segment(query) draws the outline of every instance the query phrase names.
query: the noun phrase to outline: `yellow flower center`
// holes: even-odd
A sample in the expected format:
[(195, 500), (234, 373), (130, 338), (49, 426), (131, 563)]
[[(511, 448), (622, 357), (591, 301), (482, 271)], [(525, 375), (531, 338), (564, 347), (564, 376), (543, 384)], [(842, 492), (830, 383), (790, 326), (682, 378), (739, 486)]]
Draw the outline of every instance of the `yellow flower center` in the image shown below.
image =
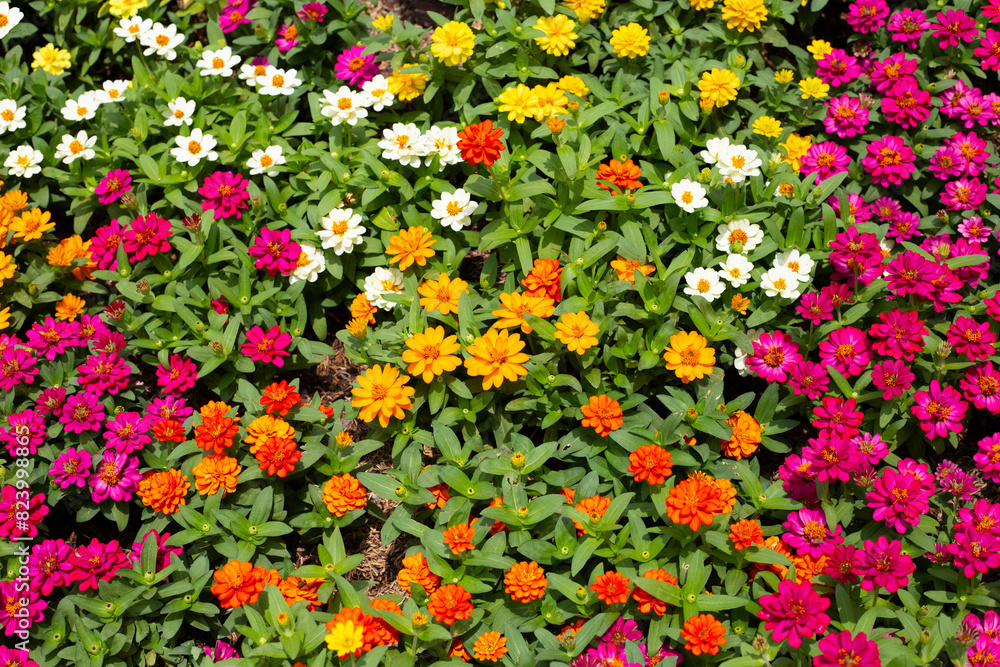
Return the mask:
[(700, 293), (704, 293), (709, 292), (711, 288), (711, 284), (708, 280), (703, 278), (698, 281), (697, 285), (697, 289)]
[(348, 228), (348, 223), (345, 221), (335, 221), (331, 226), (331, 232), (339, 236), (343, 236), (346, 232)]
[(217, 56), (213, 58), (212, 65), (213, 69), (222, 69), (225, 65), (225, 61)]
[(337, 105), (339, 110), (348, 110), (352, 108), (352, 102), (351, 98), (347, 97), (343, 97), (338, 99)]
[(744, 167), (745, 163), (745, 156), (737, 155), (732, 158), (732, 164), (734, 168), (740, 169)]
[(174, 111), (174, 117), (178, 119), (182, 119), (185, 117), (185, 113), (182, 109), (178, 109)]
[(748, 236), (745, 231), (740, 229), (736, 229), (731, 231), (728, 236), (728, 242), (730, 245), (737, 242), (741, 243), (746, 244), (748, 240)]
[(360, 71), (364, 68), (366, 63), (365, 59), (360, 57), (356, 57), (351, 60), (349, 64), (349, 68), (352, 72), (356, 72)]
[(283, 87), (285, 82), (284, 76), (279, 74), (272, 77), (272, 87)]
[(682, 194), (681, 199), (685, 204), (690, 204), (693, 202), (694, 198), (690, 191), (686, 191)]
[(457, 202), (451, 201), (446, 205), (446, 210), (449, 216), (456, 216), (461, 212), (462, 208)]
[(260, 159), (260, 165), (265, 168), (271, 166), (273, 163), (273, 161), (268, 155), (264, 154)]
[(169, 43), (169, 38), (165, 35), (161, 34), (156, 36), (155, 41), (158, 46), (163, 47), (167, 46)]
[(189, 142), (187, 148), (189, 153), (193, 155), (199, 154), (202, 150), (202, 145), (198, 142), (193, 140)]
[(8, 122), (13, 120), (15, 116), (14, 112), (8, 109), (4, 109), (0, 114), (0, 118)]
[(73, 140), (70, 144), (68, 148), (71, 153), (75, 155), (76, 154), (83, 150), (83, 145), (77, 140)]

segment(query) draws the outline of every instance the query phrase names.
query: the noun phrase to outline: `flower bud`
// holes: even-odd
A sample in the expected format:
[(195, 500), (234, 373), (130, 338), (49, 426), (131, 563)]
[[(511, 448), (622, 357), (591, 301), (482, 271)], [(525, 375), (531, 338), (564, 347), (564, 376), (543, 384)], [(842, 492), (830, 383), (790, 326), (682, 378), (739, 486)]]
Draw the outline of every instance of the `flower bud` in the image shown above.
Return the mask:
[(861, 93), (859, 96), (860, 105), (866, 109), (873, 109), (879, 103), (869, 94), (865, 93)]
[(197, 233), (201, 231), (201, 219), (200, 215), (192, 215), (184, 217), (181, 221), (183, 227), (193, 233)]
[(279, 626), (285, 627), (285, 626), (289, 625), (291, 619), (288, 613), (283, 612), (279, 612), (276, 617), (276, 620)]
[(567, 104), (568, 111), (572, 113), (577, 113), (580, 107), (579, 102), (572, 101)]
[(143, 278), (136, 282), (136, 288), (139, 293), (143, 295), (148, 295), (151, 291), (151, 287), (148, 281), (144, 278)]
[(597, 225), (597, 229), (601, 232), (602, 232), (606, 231), (607, 227), (607, 226), (606, 222), (602, 220)]
[(754, 649), (761, 653), (765, 652), (768, 648), (768, 643), (765, 637), (761, 634), (757, 634), (754, 638), (752, 644)]
[(547, 122), (547, 126), (553, 134), (557, 135), (561, 133), (565, 126), (565, 121), (558, 117), (554, 117)]
[(970, 614), (959, 626), (955, 639), (960, 645), (966, 648), (973, 646), (976, 642), (981, 631), (972, 624), (975, 615)]
[(518, 517), (522, 518), (522, 519), (527, 517), (529, 512), (527, 506), (523, 506), (517, 509), (517, 513)]
[(515, 452), (511, 458), (511, 463), (515, 469), (519, 469), (523, 467), (525, 462), (525, 458), (524, 454), (520, 452)]
[(703, 168), (699, 173), (696, 180), (700, 183), (707, 183), (711, 181), (712, 177), (712, 172), (710, 168)]
[(339, 449), (344, 449), (349, 446), (353, 443), (353, 439), (351, 435), (345, 431), (343, 431), (337, 435), (335, 440), (337, 445)]
[(123, 194), (120, 201), (123, 206), (127, 209), (131, 211), (135, 210), (138, 204), (137, 200), (133, 192), (129, 191)]
[(588, 594), (586, 589), (582, 586), (577, 588), (576, 592), (577, 598), (585, 602), (588, 597)]
[(211, 341), (210, 347), (214, 353), (221, 355), (224, 354), (224, 348), (222, 344), (218, 341)]
[(104, 312), (107, 316), (116, 321), (120, 320), (124, 313), (126, 305), (123, 300), (117, 300), (105, 307)]
[(689, 422), (693, 422), (698, 418), (699, 414), (698, 410), (694, 408), (689, 408), (685, 413), (685, 420)]
[(418, 628), (427, 625), (428, 619), (426, 615), (420, 612), (414, 612), (411, 617), (411, 621), (414, 627)]
[(939, 358), (943, 360), (948, 358), (952, 352), (953, 348), (952, 344), (946, 341), (942, 341), (939, 345), (937, 349), (936, 353)]
[(862, 58), (867, 57), (871, 53), (872, 49), (871, 44), (865, 40), (859, 40), (852, 45), (852, 50), (855, 57)]

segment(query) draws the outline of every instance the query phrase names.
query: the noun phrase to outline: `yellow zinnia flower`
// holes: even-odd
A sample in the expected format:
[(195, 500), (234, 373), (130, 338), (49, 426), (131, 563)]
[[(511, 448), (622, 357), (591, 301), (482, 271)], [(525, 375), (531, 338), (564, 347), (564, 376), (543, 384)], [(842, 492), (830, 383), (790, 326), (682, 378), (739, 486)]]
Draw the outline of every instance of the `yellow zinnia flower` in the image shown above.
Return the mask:
[(760, 28), (760, 23), (767, 20), (768, 12), (762, 0), (725, 0), (722, 11), (722, 19), (727, 21), (727, 28), (731, 29), (735, 28), (740, 32), (746, 30), (750, 32)]
[(73, 261), (78, 258), (89, 257), (89, 248), (90, 242), (83, 242), (82, 238), (78, 234), (62, 240), (57, 245), (51, 248), (46, 258), (48, 263), (52, 266), (57, 266), (66, 267), (71, 266)]
[(464, 361), (467, 372), (470, 376), (483, 376), (483, 390), (487, 391), (494, 387), (499, 388), (505, 379), (514, 383), (520, 377), (528, 374), (523, 364), (529, 360), (529, 356), (520, 351), (526, 346), (517, 333), (510, 334), (505, 330), (498, 332), (494, 329), (489, 329), (484, 336), (475, 338), (473, 343), (465, 349), (471, 356)]
[(343, 659), (353, 654), (364, 646), (364, 626), (358, 625), (351, 620), (345, 620), (340, 622), (329, 621), (326, 626), (328, 633), (325, 638), (328, 649), (332, 652), (336, 652), (339, 659)]
[(364, 318), (352, 318), (345, 328), (348, 333), (358, 339), (362, 339), (366, 336), (368, 327), (368, 321)]
[(475, 37), (470, 27), (466, 23), (451, 21), (437, 28), (432, 35), (431, 51), (435, 58), (448, 66), (453, 66), (463, 64), (473, 52), (475, 44)]
[(638, 56), (644, 56), (648, 53), (650, 44), (650, 37), (646, 29), (636, 23), (629, 23), (628, 25), (615, 29), (612, 33), (610, 43), (614, 50), (615, 55), (620, 58), (626, 57), (633, 59)]
[(352, 406), (361, 408), (359, 416), (364, 422), (371, 422), (377, 417), (381, 426), (387, 428), (391, 417), (402, 419), (405, 415), (404, 410), (412, 408), (411, 398), (415, 390), (406, 384), (410, 378), (406, 375), (401, 375), (397, 369), (386, 363), (384, 366), (376, 365), (366, 370), (364, 374), (357, 377), (358, 387), (352, 389)]
[[(746, 315), (748, 307), (750, 306), (750, 300), (741, 294), (737, 294), (732, 297), (731, 304), (732, 309), (742, 315)], [(779, 188), (788, 185), (787, 183), (783, 183)]]
[(782, 132), (782, 127), (780, 121), (772, 117), (766, 116), (762, 116), (755, 120), (752, 126), (753, 132), (761, 136), (772, 138), (776, 138), (780, 136)]
[(824, 40), (817, 40), (812, 40), (811, 45), (807, 47), (807, 51), (812, 54), (815, 60), (821, 60), (833, 50), (832, 44)]
[(556, 83), (550, 83), (545, 86), (535, 86), (532, 90), (536, 100), (537, 108), (535, 115), (535, 119), (542, 123), (558, 115), (565, 114), (568, 112), (568, 105), (569, 101), (564, 92)]
[(707, 339), (696, 332), (680, 332), (671, 336), (670, 345), (664, 352), (667, 370), (673, 370), (678, 378), (685, 384), (711, 374), (715, 361), (715, 350), (707, 346)]
[(46, 72), (53, 75), (60, 75), (70, 66), (71, 60), (69, 51), (55, 47), (53, 43), (48, 43), (47, 45), (36, 50), (33, 55), (32, 69), (34, 70), (40, 67)]
[(525, 296), (518, 292), (500, 294), (501, 308), (492, 311), (492, 315), (501, 318), (490, 327), (496, 329), (506, 329), (520, 325), (522, 333), (528, 334), (533, 331), (532, 327), (525, 321), (524, 314), (528, 313), (545, 319), (554, 313), (554, 300), (546, 297)]
[(814, 98), (819, 99), (827, 96), (830, 90), (830, 86), (817, 77), (808, 77), (799, 82), (799, 86), (801, 93), (801, 98), (804, 99)]
[(559, 14), (554, 16), (539, 18), (534, 27), (545, 33), (544, 37), (535, 38), (535, 42), (548, 54), (558, 56), (567, 55), (575, 46), (575, 41), (578, 36), (573, 30), (576, 26), (574, 22), (564, 15)]
[(579, 77), (568, 75), (559, 79), (558, 85), (564, 92), (575, 95), (581, 99), (585, 99), (589, 94), (589, 89)]
[(698, 86), (701, 93), (699, 103), (702, 108), (708, 110), (718, 107), (723, 107), (736, 99), (740, 83), (738, 77), (727, 69), (720, 69), (714, 68), (709, 72), (704, 72)]
[(427, 231), (421, 225), (400, 230), (398, 235), (391, 236), (385, 252), (390, 257), (389, 264), (398, 262), (401, 271), (415, 263), (419, 266), (425, 266), (427, 258), (433, 257), (436, 252), (430, 248), (436, 243), (431, 232)]
[(778, 145), (785, 148), (787, 155), (784, 159), (785, 163), (789, 165), (797, 172), (801, 170), (802, 165), (802, 161), (811, 145), (812, 139), (810, 136), (803, 137), (793, 132), (784, 142)]
[(776, 83), (781, 84), (786, 84), (792, 81), (794, 77), (794, 72), (789, 69), (782, 69), (777, 71), (774, 76)]
[(534, 90), (520, 83), (515, 86), (506, 88), (497, 98), (500, 113), (508, 113), (508, 120), (522, 124), (526, 118), (533, 118), (538, 112), (538, 100)]
[(454, 335), (445, 337), (445, 329), (441, 326), (427, 328), (423, 333), (415, 334), (406, 340), (405, 344), (409, 348), (402, 353), (402, 360), (409, 364), (407, 371), (414, 375), (420, 375), (425, 383), (429, 383), (437, 376), (445, 372), (452, 372), (463, 362), (453, 354), (462, 348)]
[(388, 90), (401, 101), (409, 101), (414, 99), (423, 94), (430, 76), (421, 72), (405, 72), (409, 68), (415, 68), (419, 66), (415, 64), (407, 64), (400, 67), (388, 78)]
[(438, 280), (426, 280), (418, 288), (418, 294), (422, 297), (419, 301), (421, 306), (432, 312), (436, 310), (445, 315), (458, 311), (458, 304), (460, 296), (463, 292), (468, 293), (468, 283), (460, 278), (450, 279), (446, 273), (440, 273)]
[(10, 225), (9, 229), (15, 232), (13, 239), (21, 238), (25, 242), (41, 238), (43, 233), (54, 227), (55, 223), (51, 221), (51, 214), (47, 211), (43, 211), (39, 208), (35, 208), (30, 211), (25, 211), (19, 216), (15, 217)]
[(5, 281), (13, 277), (14, 274), (17, 267), (14, 261), (13, 256), (0, 252), (0, 288)]
[(148, 6), (147, 0), (110, 0), (109, 5), (109, 13), (114, 16), (120, 18), (130, 18), (138, 14), (139, 10)]
[(605, 0), (564, 0), (564, 6), (576, 13), (578, 19), (585, 24), (603, 12), (605, 8)]
[(716, 0), (691, 0), (690, 4), (692, 9), (700, 10), (704, 10), (711, 9), (714, 5)]
[(0, 310), (0, 331), (10, 326), (9, 322), (10, 316), (10, 307), (9, 306)]
[(389, 32), (392, 27), (394, 19), (394, 14), (388, 13), (373, 19), (372, 24), (374, 28), (383, 32)]
[(599, 331), (599, 326), (591, 320), (585, 312), (564, 313), (555, 325), (557, 332), (555, 336), (559, 341), (566, 345), (568, 350), (583, 355), (585, 351), (598, 343), (597, 335)]

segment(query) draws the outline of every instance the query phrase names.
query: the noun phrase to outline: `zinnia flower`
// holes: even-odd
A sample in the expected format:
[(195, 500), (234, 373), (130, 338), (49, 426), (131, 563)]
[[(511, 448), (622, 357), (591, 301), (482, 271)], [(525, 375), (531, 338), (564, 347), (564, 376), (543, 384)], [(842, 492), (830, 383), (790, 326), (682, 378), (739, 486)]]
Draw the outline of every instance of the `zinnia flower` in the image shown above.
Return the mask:
[(504, 132), (501, 128), (494, 129), (491, 119), (480, 123), (469, 125), (458, 134), (459, 140), (456, 147), (461, 151), (462, 159), (473, 166), (483, 163), (489, 168), (500, 156), (500, 152), (507, 149), (501, 141)]
[(535, 561), (515, 563), (505, 574), (504, 579), (505, 591), (513, 601), (525, 603), (544, 597), (548, 582), (541, 567)]
[(484, 336), (475, 338), (473, 343), (465, 349), (471, 356), (465, 360), (464, 364), (469, 375), (474, 376), (483, 376), (483, 390), (488, 391), (494, 387), (499, 388), (504, 381), (516, 382), (519, 376), (528, 375), (523, 364), (529, 360), (529, 356), (520, 351), (526, 346), (517, 333), (510, 334), (505, 330), (498, 331), (491, 328)]
[(696, 656), (704, 654), (715, 655), (719, 653), (720, 648), (726, 644), (726, 628), (711, 614), (703, 614), (689, 618), (684, 624), (680, 633), (681, 638), (686, 642), (684, 648)]
[(624, 422), (622, 410), (618, 402), (603, 394), (599, 396), (593, 396), (589, 398), (589, 404), (581, 407), (584, 418), (580, 424), (585, 428), (592, 426), (600, 437), (607, 437), (611, 431), (616, 430), (621, 427)]
[[(388, 428), (390, 416), (401, 420), (405, 415), (404, 411), (413, 407), (410, 398), (416, 390), (406, 384), (410, 378), (406, 375), (401, 375), (398, 370), (387, 364), (383, 366), (376, 365), (368, 369), (357, 378), (358, 387), (352, 389), (353, 398), (351, 403), (353, 407), (361, 408), (359, 416), (364, 422), (371, 422), (377, 417), (382, 428)], [(484, 390), (489, 389), (484, 379)], [(470, 360), (466, 360), (467, 367)]]
[(714, 348), (707, 347), (707, 339), (703, 336), (696, 332), (682, 332), (671, 335), (669, 347), (665, 348), (664, 355), (666, 362), (666, 369), (674, 371), (675, 375), (685, 384), (702, 378), (712, 373), (712, 368), (716, 361)]
[(217, 171), (207, 177), (198, 192), (204, 198), (201, 205), (203, 211), (213, 210), (213, 215), (215, 220), (232, 217), (241, 219), (243, 211), (249, 208), (248, 201), (251, 197), (247, 191), (247, 182), (241, 174), (235, 174), (231, 172)]
[(266, 332), (259, 326), (255, 326), (246, 332), (246, 341), (241, 347), (241, 352), (245, 355), (250, 357), (252, 361), (261, 361), (265, 363), (270, 363), (280, 368), (286, 363), (282, 357), (291, 355), (287, 350), (291, 342), (291, 336), (287, 333), (280, 331), (280, 327), (276, 325)]
[(802, 643), (803, 639), (809, 639), (826, 629), (830, 622), (830, 617), (824, 612), (830, 605), (830, 600), (819, 595), (814, 590), (812, 584), (807, 581), (799, 583), (785, 579), (781, 581), (777, 593), (761, 597), (759, 602), (762, 608), (758, 613), (758, 618), (765, 621), (765, 629), (772, 632), (773, 641), (780, 642), (787, 638), (790, 646), (797, 649)]

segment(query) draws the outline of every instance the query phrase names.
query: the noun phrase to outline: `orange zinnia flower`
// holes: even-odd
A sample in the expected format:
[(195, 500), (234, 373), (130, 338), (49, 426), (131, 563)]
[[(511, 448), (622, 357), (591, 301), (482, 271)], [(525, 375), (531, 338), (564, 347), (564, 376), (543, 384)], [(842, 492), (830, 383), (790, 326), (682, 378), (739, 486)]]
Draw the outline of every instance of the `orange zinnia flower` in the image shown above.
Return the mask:
[(715, 516), (723, 512), (725, 505), (720, 496), (720, 490), (710, 481), (705, 481), (696, 477), (689, 477), (670, 490), (665, 502), (668, 516), (674, 523), (689, 525), (692, 531), (697, 531), (703, 524), (707, 525), (711, 524)]
[(465, 647), (461, 637), (455, 637), (449, 650), (448, 657), (457, 657), (461, 659), (465, 662), (469, 662), (471, 660), (471, 656)]
[(303, 578), (291, 576), (279, 582), (278, 587), (287, 604), (291, 605), (299, 601), (307, 601), (307, 609), (314, 612), (319, 606), (318, 593), (320, 588), (325, 582), (326, 578)]
[(596, 178), (599, 187), (611, 191), (613, 195), (632, 189), (640, 188), (644, 185), (637, 179), (642, 176), (640, 168), (629, 159), (623, 163), (611, 158), (608, 165), (600, 164)]
[(447, 502), (451, 497), (449, 488), (446, 483), (440, 483), (432, 487), (429, 487), (428, 491), (431, 491), (435, 498), (435, 502), (424, 504), (429, 509), (440, 509), (444, 507)]
[(613, 571), (599, 575), (595, 579), (595, 583), (590, 586), (590, 589), (596, 592), (599, 599), (608, 604), (623, 603), (627, 601), (631, 592), (629, 579), (616, 571)]
[[(658, 616), (665, 616), (667, 603), (655, 597), (641, 588), (637, 586), (632, 593), (633, 600), (637, 603), (639, 611), (646, 614), (654, 613)], [(652, 579), (674, 585), (678, 585), (678, 579), (669, 573), (664, 569), (652, 569), (643, 573), (643, 578)]]
[(706, 653), (715, 656), (726, 642), (725, 636), (726, 631), (723, 625), (710, 613), (689, 618), (685, 623), (680, 635), (686, 642), (684, 648), (690, 651), (696, 656)]
[(154, 425), (154, 437), (161, 442), (173, 442), (180, 443), (186, 440), (185, 430), (182, 423), (174, 420), (159, 420)]
[(468, 619), (471, 615), (474, 608), (471, 602), (472, 595), (460, 585), (450, 584), (435, 589), (428, 599), (428, 612), (439, 622), (451, 626), (458, 620)]
[(508, 329), (519, 325), (523, 334), (530, 334), (533, 330), (524, 317), (525, 312), (543, 318), (551, 317), (555, 309), (553, 300), (543, 296), (530, 296), (516, 292), (499, 294), (500, 308), (490, 313), (499, 319), (490, 328), (501, 329)]
[[(611, 503), (611, 498), (595, 495), (585, 499), (575, 506), (575, 508), (589, 515), (591, 522), (598, 523)], [(584, 528), (581, 524), (574, 520), (574, 525), (578, 532), (578, 536), (582, 536), (586, 532)]]
[(732, 525), (728, 536), (732, 541), (736, 550), (742, 550), (751, 546), (763, 544), (763, 533), (760, 524), (754, 520), (744, 519)]
[(210, 450), (215, 454), (223, 454), (226, 448), (232, 446), (234, 438), (238, 432), (239, 428), (236, 424), (241, 419), (237, 416), (232, 418), (224, 416), (231, 408), (225, 403), (213, 401), (202, 407), (200, 413), (202, 420), (202, 424), (195, 427), (195, 439), (199, 447), (206, 450)]
[(610, 263), (611, 267), (616, 271), (618, 280), (622, 280), (635, 284), (635, 278), (634, 274), (637, 269), (642, 275), (647, 276), (651, 275), (655, 270), (655, 266), (643, 263), (637, 260), (629, 260), (625, 259), (618, 254), (616, 259)]
[(280, 416), (284, 417), (292, 407), (298, 403), (301, 397), (294, 386), (289, 385), (283, 380), (279, 382), (272, 383), (266, 387), (260, 401), (260, 405), (265, 406), (265, 411), (268, 415), (278, 412)]
[(727, 424), (733, 429), (733, 436), (731, 440), (721, 440), (721, 447), (723, 455), (739, 460), (750, 456), (756, 451), (762, 440), (760, 425), (753, 417), (739, 409), (727, 419)]
[(263, 415), (253, 420), (247, 427), (247, 434), (243, 441), (251, 444), (250, 453), (255, 454), (262, 444), (268, 440), (275, 438), (294, 439), (296, 434), (295, 429), (285, 421), (279, 417), (271, 415)]
[(506, 149), (501, 140), (504, 133), (501, 128), (494, 129), (491, 120), (486, 120), (480, 123), (470, 125), (458, 133), (457, 147), (461, 152), (462, 159), (473, 166), (483, 163), (489, 168), (500, 156), (500, 152)]
[(266, 584), (264, 579), (265, 571), (263, 567), (253, 567), (249, 562), (237, 561), (230, 561), (221, 569), (214, 572), (214, 578), (216, 582), (211, 588), (211, 592), (217, 596), (223, 609), (240, 607), (246, 604), (252, 604), (257, 601)]
[(154, 511), (167, 515), (177, 512), (180, 505), (186, 504), (185, 496), (191, 485), (187, 480), (187, 476), (175, 469), (171, 469), (164, 471), (149, 471), (144, 474), (138, 485), (137, 494), (142, 500), (143, 504), (149, 507)]
[(296, 462), (301, 459), (302, 454), (293, 440), (282, 438), (270, 438), (261, 445), (255, 455), (262, 471), (267, 475), (275, 475), (280, 478), (286, 477), (288, 473), (294, 470)]
[(655, 444), (643, 445), (629, 455), (630, 464), (627, 468), (627, 472), (634, 475), (635, 482), (640, 483), (645, 481), (652, 485), (662, 484), (672, 473), (672, 458), (670, 453), (660, 446)]
[(374, 305), (369, 302), (365, 294), (361, 293), (355, 297), (350, 306), (351, 317), (355, 319), (360, 319), (374, 325), (376, 321), (374, 315), (377, 309)]
[[(502, 531), (507, 529), (506, 525), (501, 521), (495, 520), (489, 532), (490, 536), (492, 536)], [(495, 497), (491, 502), (489, 506), (490, 508), (503, 506), (503, 497)]]
[(508, 640), (496, 631), (489, 631), (480, 636), (475, 642), (473, 649), (476, 660), (495, 662), (499, 661), (508, 651), (506, 644)]
[(622, 409), (618, 401), (603, 395), (590, 397), (589, 404), (580, 407), (585, 418), (581, 421), (583, 427), (593, 427), (598, 435), (606, 437), (613, 431), (621, 427), (624, 422)]
[(538, 297), (546, 297), (557, 303), (561, 300), (560, 285), (562, 270), (559, 260), (554, 259), (536, 259), (532, 268), (525, 278), (521, 280), (521, 285), (525, 287), (525, 296)]
[(816, 559), (807, 554), (803, 556), (793, 556), (791, 560), (796, 565), (796, 582), (799, 583), (809, 580), (820, 574), (825, 570), (828, 560), (827, 556), (823, 555)]
[(468, 293), (468, 283), (460, 278), (450, 279), (446, 273), (441, 273), (438, 280), (425, 280), (418, 288), (418, 293), (421, 297), (419, 301), (421, 306), (432, 312), (436, 310), (445, 315), (458, 311), (458, 301), (463, 292)]
[[(397, 643), (399, 638), (399, 631), (386, 621), (379, 617), (373, 616), (372, 626), (376, 636), (376, 645), (389, 645)], [(391, 612), (402, 616), (403, 612), (399, 605), (392, 600), (380, 598), (376, 598), (370, 602), (371, 607), (377, 610)]]
[(541, 567), (535, 561), (516, 563), (504, 576), (505, 592), (511, 596), (512, 600), (524, 603), (544, 597), (548, 582)]
[(367, 500), (367, 489), (355, 478), (348, 473), (340, 476), (334, 475), (324, 486), (322, 496), (323, 501), (329, 511), (338, 518), (344, 516), (347, 512), (365, 507)]
[(557, 641), (561, 643), (570, 639), (575, 639), (576, 632), (585, 625), (587, 619), (578, 619), (574, 624), (570, 625), (564, 626), (557, 637)]
[(222, 454), (207, 454), (201, 460), (191, 471), (195, 477), (195, 485), (199, 495), (213, 495), (221, 488), (224, 495), (236, 491), (237, 479), (242, 470), (236, 459)]
[(505, 381), (516, 382), (520, 376), (527, 375), (527, 369), (522, 365), (529, 360), (529, 356), (521, 351), (525, 346), (518, 333), (510, 334), (505, 330), (498, 331), (492, 328), (483, 336), (475, 338), (472, 344), (465, 349), (471, 356), (463, 361), (469, 376), (483, 376), (483, 391), (488, 391), (493, 387), (499, 388)]
[(67, 294), (56, 304), (55, 313), (56, 318), (65, 321), (75, 321), (78, 316), (83, 313), (85, 303), (83, 299), (72, 294)]
[(567, 503), (571, 505), (574, 501), (575, 497), (575, 490), (570, 488), (563, 487), (560, 492), (564, 497)]
[(391, 237), (385, 251), (389, 258), (389, 264), (398, 262), (400, 271), (404, 270), (415, 263), (418, 267), (426, 265), (426, 260), (436, 253), (431, 248), (435, 243), (432, 233), (428, 231), (421, 225), (400, 230), (398, 234)]
[(476, 531), (467, 523), (462, 523), (445, 529), (443, 537), (444, 541), (453, 554), (459, 554), (469, 550), (474, 550), (475, 546), (471, 543)]
[(399, 571), (397, 579), (400, 586), (405, 591), (410, 592), (410, 582), (417, 583), (430, 593), (436, 589), (442, 579), (429, 570), (428, 562), (420, 551), (413, 555), (403, 558), (402, 563), (403, 568)]
[(381, 426), (387, 429), (391, 416), (401, 420), (405, 415), (404, 411), (412, 408), (411, 398), (415, 392), (414, 388), (407, 385), (410, 376), (400, 374), (398, 370), (388, 364), (382, 366), (376, 365), (367, 369), (364, 374), (357, 377), (357, 386), (351, 390), (354, 397), (351, 402), (352, 407), (360, 408), (359, 417), (366, 422), (371, 422), (377, 417)]

